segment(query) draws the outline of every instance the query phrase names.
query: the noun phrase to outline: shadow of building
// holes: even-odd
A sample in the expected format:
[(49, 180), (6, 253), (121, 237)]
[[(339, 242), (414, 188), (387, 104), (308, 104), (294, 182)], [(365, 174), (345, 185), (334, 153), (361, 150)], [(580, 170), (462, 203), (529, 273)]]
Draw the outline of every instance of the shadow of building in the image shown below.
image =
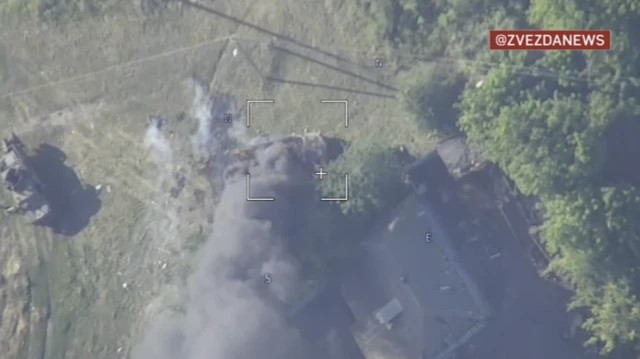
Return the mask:
[(74, 170), (65, 164), (66, 154), (57, 147), (48, 144), (44, 144), (39, 147), (34, 155), (30, 157), (30, 161), (37, 175), (43, 184), (43, 192), (51, 207), (53, 213), (44, 225), (51, 227), (54, 232), (66, 236), (74, 236), (80, 232), (89, 224), (91, 217), (101, 209), (101, 201), (94, 186), (83, 184)]

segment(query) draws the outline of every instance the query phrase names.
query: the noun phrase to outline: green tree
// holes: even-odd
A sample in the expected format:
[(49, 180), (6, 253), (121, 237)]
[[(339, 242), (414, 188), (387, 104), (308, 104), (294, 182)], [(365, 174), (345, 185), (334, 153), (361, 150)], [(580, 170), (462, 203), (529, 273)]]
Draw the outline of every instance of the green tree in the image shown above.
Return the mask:
[(559, 196), (542, 202), (542, 207), (545, 218), (543, 225), (538, 230), (544, 246), (552, 257), (552, 261), (547, 269), (547, 273), (555, 273), (577, 290), (590, 290), (609, 279), (606, 264), (601, 261), (607, 245), (607, 234), (603, 224), (603, 204), (595, 192), (588, 190), (579, 192), (564, 196)]
[(604, 285), (598, 296), (594, 296), (590, 308), (591, 315), (582, 326), (594, 334), (586, 344), (602, 346), (601, 354), (608, 354), (612, 352), (621, 344), (633, 343), (640, 341), (640, 303), (637, 298), (633, 293), (630, 284), (625, 280), (616, 280)]
[(545, 221), (539, 232), (544, 245), (553, 256), (547, 271), (559, 276), (575, 290), (570, 309), (587, 308), (593, 315), (586, 321), (585, 326), (593, 335), (587, 344), (602, 345), (604, 352), (608, 353), (615, 349), (616, 345), (633, 343), (638, 340), (638, 329), (640, 325), (640, 307), (631, 287), (627, 284), (638, 279), (638, 263), (640, 244), (640, 226), (635, 219), (640, 213), (640, 192), (631, 186), (619, 186), (593, 190), (587, 189), (544, 201), (543, 206)]
[(423, 65), (403, 74), (400, 80), (401, 88), (400, 100), (406, 111), (413, 115), (416, 121), (427, 131), (434, 131), (444, 136), (452, 135), (456, 130), (456, 113), (454, 106), (464, 85), (463, 78), (453, 66), (445, 66)]
[(344, 174), (349, 174), (349, 201), (339, 202), (344, 215), (365, 216), (375, 215), (394, 204), (405, 190), (401, 180), (401, 164), (398, 159), (398, 155), (395, 150), (383, 147), (373, 142), (360, 142), (350, 145), (338, 159), (331, 163), (327, 171), (329, 175), (320, 182), (320, 191), (326, 197), (340, 198), (345, 196), (345, 185)]
[(579, 94), (559, 92), (558, 83), (521, 78), (513, 67), (505, 65), (489, 72), (481, 88), (468, 87), (461, 103), (460, 127), (467, 135), (470, 141), (480, 145), (488, 158), (497, 163), (518, 185), (525, 195), (541, 195), (566, 192), (579, 186), (602, 170), (605, 159), (603, 138), (608, 126), (607, 121), (591, 121), (591, 111)]

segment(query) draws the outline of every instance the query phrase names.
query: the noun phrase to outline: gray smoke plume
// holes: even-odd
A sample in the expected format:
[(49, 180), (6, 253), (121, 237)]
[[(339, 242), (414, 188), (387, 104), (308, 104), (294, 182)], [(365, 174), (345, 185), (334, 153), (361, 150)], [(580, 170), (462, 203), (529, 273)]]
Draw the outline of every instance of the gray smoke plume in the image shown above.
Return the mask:
[(232, 96), (224, 94), (213, 94), (209, 92), (206, 85), (194, 77), (193, 82), (195, 92), (192, 107), (192, 113), (198, 124), (197, 131), (192, 139), (193, 151), (200, 156), (220, 155), (226, 149), (246, 143), (247, 139), (246, 128), (239, 118), (239, 114), (235, 104), (235, 100)]
[[(162, 319), (154, 325), (144, 341), (133, 354), (136, 359), (298, 359), (312, 357), (297, 330), (288, 323), (286, 313), (300, 295), (299, 264), (291, 253), (291, 247), (300, 235), (304, 221), (300, 214), (307, 198), (313, 195), (312, 170), (305, 165), (305, 159), (322, 157), (323, 148), (317, 141), (298, 140), (294, 141), (277, 141), (265, 144), (253, 150), (251, 160), (237, 160), (225, 173), (224, 189), (216, 209), (215, 220), (210, 238), (201, 250), (199, 263), (190, 278), (182, 315)], [(246, 200), (246, 172), (251, 174), (251, 197), (275, 197), (273, 202), (255, 202)], [(292, 145), (302, 150), (300, 155), (290, 149)], [(270, 282), (266, 283), (264, 274), (269, 274)]]
[(149, 121), (149, 125), (145, 134), (144, 141), (144, 145), (150, 150), (150, 154), (154, 163), (158, 165), (169, 162), (172, 162), (172, 150), (168, 141), (164, 134), (161, 132), (162, 120), (158, 118), (153, 118)]

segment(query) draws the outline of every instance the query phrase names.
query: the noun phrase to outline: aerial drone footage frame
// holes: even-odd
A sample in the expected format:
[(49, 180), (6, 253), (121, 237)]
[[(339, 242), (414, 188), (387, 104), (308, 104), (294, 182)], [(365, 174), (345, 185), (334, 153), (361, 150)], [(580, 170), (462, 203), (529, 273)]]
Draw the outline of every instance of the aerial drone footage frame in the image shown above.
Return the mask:
[[(622, 118), (634, 118), (633, 100), (613, 105), (616, 80), (634, 93), (636, 74), (626, 70), (611, 84), (587, 76), (580, 62), (549, 53), (490, 51), (486, 40), (490, 29), (549, 26), (539, 14), (558, 10), (555, 5), (511, 0), (501, 4), (419, 0), (410, 5), (398, 0), (250, 1), (171, 0), (51, 1), (27, 0), (0, 3), (0, 136), (21, 143), (19, 152), (9, 145), (2, 160), (19, 153), (18, 172), (2, 170), (0, 235), (0, 356), (11, 358), (130, 358), (134, 359), (269, 358), (592, 358), (596, 352), (626, 358), (634, 353), (634, 272), (617, 268), (568, 266), (579, 251), (554, 237), (580, 218), (567, 209), (590, 194), (598, 215), (621, 218), (635, 207), (633, 187), (615, 188), (598, 165), (596, 150), (626, 152), (599, 140), (609, 133), (634, 133)], [(618, 108), (617, 112), (580, 112), (590, 123), (559, 128), (555, 108), (573, 118), (582, 101), (594, 108)], [(602, 328), (613, 316), (598, 309), (610, 304), (629, 314), (614, 333)], [(621, 220), (599, 232), (635, 239), (630, 221)], [(579, 144), (538, 140), (570, 129), (575, 128)], [(590, 175), (598, 179), (593, 193), (574, 192)], [(593, 69), (606, 73), (600, 59), (576, 52)], [(586, 95), (561, 96), (587, 85)], [(631, 45), (621, 50), (618, 59), (633, 55)], [(624, 18), (637, 19), (637, 11), (630, 7)], [(619, 34), (629, 29), (607, 22)], [(564, 158), (541, 154), (570, 153)], [(529, 170), (539, 168), (541, 178)]]

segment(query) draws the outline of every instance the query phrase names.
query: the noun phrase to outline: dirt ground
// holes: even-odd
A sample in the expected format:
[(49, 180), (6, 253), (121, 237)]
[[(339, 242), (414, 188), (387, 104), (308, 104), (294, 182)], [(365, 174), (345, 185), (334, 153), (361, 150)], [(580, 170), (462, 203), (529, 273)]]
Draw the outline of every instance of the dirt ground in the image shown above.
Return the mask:
[[(62, 28), (23, 23), (16, 26), (0, 25), (0, 131), (3, 136), (15, 131), (33, 151), (38, 172), (55, 190), (62, 214), (56, 230), (28, 225), (16, 217), (0, 215), (0, 352), (11, 358), (127, 358), (131, 345), (138, 340), (148, 320), (166, 307), (177, 307), (184, 279), (192, 262), (193, 250), (203, 241), (212, 220), (213, 194), (208, 178), (199, 171), (190, 143), (197, 124), (192, 118), (193, 89), (190, 80), (193, 76), (204, 79), (215, 93), (226, 94), (236, 101), (243, 122), (248, 99), (274, 99), (274, 104), (262, 104), (252, 110), (251, 133), (285, 133), (317, 130), (352, 141), (376, 141), (389, 145), (404, 145), (414, 153), (422, 153), (434, 145), (423, 137), (412, 120), (400, 110), (395, 95), (393, 64), (376, 70), (374, 58), (385, 57), (385, 49), (369, 40), (353, 7), (340, 0), (296, 0), (254, 2), (239, 1), (227, 2), (209, 1), (149, 17), (138, 14), (122, 14), (81, 21)], [(142, 140), (150, 115), (166, 119), (173, 156), (162, 163), (154, 162)], [(187, 180), (178, 198), (169, 197), (173, 174), (180, 172)], [(343, 127), (343, 107), (319, 102), (332, 99), (349, 100), (350, 128)]]

